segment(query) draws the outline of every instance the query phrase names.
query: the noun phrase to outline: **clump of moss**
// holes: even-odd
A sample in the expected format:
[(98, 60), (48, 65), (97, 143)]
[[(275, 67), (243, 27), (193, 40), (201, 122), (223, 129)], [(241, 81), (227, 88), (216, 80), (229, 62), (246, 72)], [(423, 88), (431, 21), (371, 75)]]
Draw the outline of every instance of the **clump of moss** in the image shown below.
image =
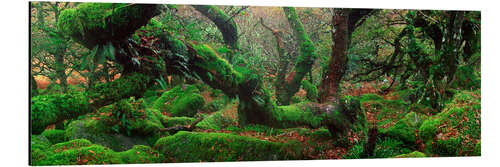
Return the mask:
[(445, 107), (442, 112), (429, 118), (423, 122), (419, 129), (419, 138), (422, 139), (426, 146), (425, 151), (427, 153), (431, 153), (443, 156), (467, 156), (476, 155), (475, 151), (476, 144), (480, 142), (481, 131), (480, 124), (480, 112), (481, 108), (480, 99), (480, 90), (476, 91), (461, 91), (455, 94), (454, 98)]
[[(296, 141), (292, 141), (288, 143), (278, 143), (261, 140), (254, 138), (222, 133), (201, 133), (181, 131), (177, 133), (177, 134), (159, 139), (155, 145), (154, 148), (165, 155), (168, 155), (167, 162), (188, 162), (211, 161), (232, 161), (267, 160), (276, 160), (297, 159), (301, 159), (302, 155), (302, 146)], [(196, 152), (192, 152), (192, 150), (197, 150)], [(190, 154), (186, 154), (186, 152), (190, 152)]]
[(419, 128), (420, 126), (427, 117), (425, 115), (421, 115), (414, 113), (416, 112), (411, 112), (407, 114), (403, 117), (403, 118), (396, 122), (395, 125), (390, 127), (386, 129), (380, 129), (380, 133), (388, 136), (394, 138), (398, 139), (408, 144), (415, 144), (417, 139), (416, 137), (416, 133), (415, 133)]
[(205, 102), (199, 91), (196, 86), (190, 85), (189, 86), (179, 85), (166, 92), (162, 94), (162, 96), (155, 101), (152, 108), (159, 110), (161, 112), (166, 112), (171, 114), (171, 116), (186, 116), (193, 117), (198, 111), (200, 109), (204, 106)]
[(416, 151), (406, 154), (403, 154), (392, 157), (394, 158), (422, 158), (427, 157), (424, 153)]
[(54, 129), (52, 130), (45, 130), (45, 131), (41, 133), (41, 135), (46, 137), (52, 144), (60, 143), (66, 141), (65, 138), (65, 131), (63, 130)]

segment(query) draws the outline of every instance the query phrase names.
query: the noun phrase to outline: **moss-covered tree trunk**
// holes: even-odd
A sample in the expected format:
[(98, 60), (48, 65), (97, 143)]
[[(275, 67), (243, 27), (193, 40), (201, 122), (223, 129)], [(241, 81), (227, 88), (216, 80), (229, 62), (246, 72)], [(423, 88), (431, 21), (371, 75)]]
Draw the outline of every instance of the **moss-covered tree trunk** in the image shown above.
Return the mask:
[(296, 12), (295, 8), (288, 7), (284, 7), (283, 9), (286, 16), (295, 36), (299, 50), (299, 55), (296, 60), (294, 68), (292, 70), (284, 80), (277, 80), (276, 97), (279, 105), (286, 105), (290, 104), (291, 97), (293, 97), (300, 87), (302, 80), (305, 76), (311, 69), (314, 61), (317, 57), (315, 53), (315, 48), (307, 33), (306, 32), (302, 23)]
[(227, 45), (233, 49), (239, 49), (238, 40), (238, 29), (237, 25), (231, 17), (229, 16), (223, 11), (215, 6), (211, 5), (193, 5), (193, 7), (212, 21), (217, 27), (222, 34), (224, 40)]

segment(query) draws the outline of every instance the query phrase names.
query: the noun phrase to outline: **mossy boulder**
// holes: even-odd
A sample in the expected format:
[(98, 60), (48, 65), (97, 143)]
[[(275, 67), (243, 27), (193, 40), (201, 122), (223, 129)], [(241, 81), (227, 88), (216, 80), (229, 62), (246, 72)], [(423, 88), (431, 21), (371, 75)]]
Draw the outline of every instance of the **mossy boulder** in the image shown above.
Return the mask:
[(135, 4), (113, 3), (84, 3), (74, 8), (63, 10), (59, 16), (57, 26), (66, 35), (71, 37), (76, 41), (88, 48), (92, 49), (95, 45), (101, 45), (113, 40), (122, 40), (127, 38), (139, 28), (142, 26), (147, 24), (150, 19), (159, 13), (158, 5), (152, 4)]
[(78, 92), (70, 92), (72, 93), (60, 94), (42, 95), (33, 97), (31, 100), (31, 113), (30, 111), (32, 125), (31, 130), (32, 134), (41, 134), (48, 125), (56, 123), (69, 118), (73, 118), (88, 112), (92, 109), (89, 106), (89, 100), (84, 93)]
[(398, 121), (392, 126), (386, 129), (380, 129), (380, 134), (381, 134), (394, 138), (398, 139), (408, 144), (415, 144), (417, 139), (415, 131), (416, 132), (419, 128), (420, 126), (427, 117), (427, 116), (414, 113), (416, 112), (411, 112), (407, 114), (404, 117)]
[(60, 143), (66, 141), (65, 135), (65, 131), (63, 130), (54, 129), (52, 130), (46, 130), (40, 134), (45, 137), (53, 144)]
[(407, 103), (402, 100), (387, 100), (383, 97), (379, 95), (375, 94), (365, 94), (360, 97), (361, 107), (362, 111), (369, 114), (375, 116), (371, 118), (372, 123), (376, 123), (379, 130), (382, 131), (387, 130), (387, 128), (392, 127), (408, 113), (407, 107)]
[(481, 116), (481, 102), (480, 90), (475, 91), (463, 91), (457, 92), (453, 98), (440, 113), (425, 120), (419, 129), (418, 136), (422, 139), (426, 146), (425, 151), (428, 153), (436, 154), (440, 156), (472, 156), (477, 155), (476, 146), (480, 142), (481, 130), (480, 126)]
[(120, 158), (120, 163), (127, 164), (152, 163), (157, 163), (162, 162), (163, 156), (159, 156), (162, 155), (157, 151), (148, 146), (140, 145), (136, 145), (131, 149), (126, 151), (120, 152), (117, 153)]
[(412, 152), (411, 153), (398, 155), (392, 158), (422, 158), (427, 157), (424, 153), (416, 151)]
[(200, 94), (200, 92), (196, 86), (192, 85), (179, 85), (166, 92), (162, 94), (162, 96), (155, 101), (152, 108), (159, 110), (160, 112), (164, 112), (169, 113), (173, 116), (185, 116), (192, 117), (204, 106), (205, 102), (203, 98)]
[(32, 135), (31, 137), (30, 144), (31, 164), (35, 164), (35, 166), (38, 162), (43, 160), (47, 158), (52, 153), (50, 148), (51, 144), (49, 140), (43, 136), (41, 135)]
[(236, 115), (234, 115), (238, 112), (236, 111), (238, 104), (233, 102), (222, 109), (216, 112), (211, 114), (198, 123), (196, 124), (196, 128), (205, 129), (207, 129), (220, 130), (232, 125), (237, 125), (238, 120)]
[(79, 165), (102, 164), (124, 164), (147, 163), (157, 163), (162, 162), (162, 155), (148, 146), (140, 145), (136, 145), (131, 149), (121, 152), (116, 152), (109, 148), (100, 145), (94, 144), (85, 139), (77, 139), (46, 147), (45, 151), (48, 153), (46, 157), (42, 159), (32, 159), (32, 165)]
[[(169, 157), (165, 160), (168, 162), (181, 162), (220, 161), (228, 161), (277, 160), (302, 159), (302, 145), (297, 141), (293, 141), (286, 143), (280, 143), (261, 140), (255, 138), (223, 133), (204, 133), (180, 131), (174, 135), (162, 138), (158, 140), (154, 147), (156, 149), (161, 153)], [(188, 152), (191, 154), (186, 154)]]
[(141, 136), (129, 136), (112, 131), (111, 126), (107, 126), (106, 123), (101, 120), (77, 120), (71, 122), (66, 130), (66, 137), (71, 140), (74, 139), (86, 139), (94, 143), (102, 145), (110, 148), (116, 151), (121, 151), (126, 150), (131, 148), (137, 144), (148, 145), (148, 138)]

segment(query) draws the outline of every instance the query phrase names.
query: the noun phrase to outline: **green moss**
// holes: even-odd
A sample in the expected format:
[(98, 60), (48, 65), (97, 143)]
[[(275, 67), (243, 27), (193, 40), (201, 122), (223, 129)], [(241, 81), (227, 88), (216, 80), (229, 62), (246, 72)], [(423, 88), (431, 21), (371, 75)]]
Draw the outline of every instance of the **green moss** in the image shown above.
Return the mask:
[(470, 65), (462, 65), (457, 68), (455, 75), (455, 79), (452, 85), (456, 88), (461, 88), (467, 90), (476, 89), (481, 88), (481, 78), (475, 73), (478, 73), (474, 70), (474, 66)]
[[(84, 139), (78, 139), (50, 146), (44, 145), (45, 157), (41, 159), (36, 159), (33, 157), (32, 165), (78, 165), (101, 164), (120, 164), (143, 163), (157, 163), (162, 162), (163, 155), (152, 149), (151, 147), (142, 145), (136, 145), (131, 149), (121, 152), (116, 152), (104, 146), (93, 144), (89, 141)], [(38, 146), (38, 144), (35, 144), (31, 147)], [(32, 155), (34, 153), (32, 149)]]
[(142, 145), (136, 145), (131, 149), (123, 152), (119, 152), (117, 153), (121, 160), (120, 164), (121, 163), (128, 164), (151, 163), (157, 163), (162, 162), (162, 160), (163, 156), (157, 151), (152, 149), (151, 147)]
[(65, 151), (71, 149), (78, 149), (78, 148), (90, 146), (92, 144), (89, 140), (83, 139), (75, 139), (65, 142), (56, 144), (52, 146), (55, 152), (60, 152)]
[(55, 130), (45, 130), (45, 131), (41, 133), (41, 135), (46, 137), (52, 144), (60, 143), (66, 141), (65, 138), (65, 131), (63, 130), (53, 129)]
[(165, 112), (169, 113), (173, 116), (186, 116), (193, 117), (198, 111), (200, 109), (204, 106), (205, 102), (199, 91), (196, 86), (191, 85), (187, 86), (179, 85), (164, 93), (163, 93), (161, 97), (154, 102), (153, 107), (161, 112)]
[(476, 145), (474, 149), (473, 155), (476, 156), (481, 156), (481, 142), (479, 141)]
[(196, 72), (203, 80), (206, 83), (215, 89), (219, 89), (226, 93), (227, 96), (234, 97), (238, 93), (240, 84), (246, 80), (243, 74), (234, 70), (231, 65), (224, 59), (219, 56), (215, 51), (215, 50), (207, 45), (194, 45), (193, 47), (196, 51), (196, 56), (195, 65), (203, 70)]
[(423, 140), (426, 145), (425, 152), (444, 156), (466, 156), (475, 155), (474, 151), (476, 146), (480, 141), (481, 128), (480, 127), (480, 113), (481, 107), (480, 98), (480, 90), (472, 92), (470, 91), (463, 91), (457, 92), (453, 98), (440, 113), (425, 120), (419, 129), (419, 137)]
[(78, 42), (91, 49), (95, 46), (105, 43), (112, 40), (119, 40), (128, 37), (136, 30), (147, 23), (157, 12), (156, 9), (156, 5), (138, 4), (103, 3), (84, 3), (75, 8), (64, 10), (60, 14), (58, 22), (58, 28), (66, 35), (71, 37)]
[(316, 100), (318, 97), (319, 92), (318, 91), (317, 87), (311, 83), (307, 80), (302, 80), (301, 84), (303, 89), (307, 92), (307, 94), (306, 96), (308, 100), (312, 101), (316, 101)]
[(90, 145), (85, 147), (79, 147), (58, 152), (57, 152), (50, 156), (45, 160), (39, 163), (39, 165), (72, 165), (95, 164), (109, 164), (120, 163), (119, 157), (109, 148), (98, 145)]
[(360, 99), (361, 101), (362, 102), (369, 101), (384, 100), (384, 98), (376, 94), (372, 94), (368, 93), (367, 94), (363, 94)]
[(225, 128), (231, 125), (236, 125), (237, 121), (233, 118), (227, 114), (226, 110), (229, 110), (235, 106), (233, 105), (238, 105), (237, 103), (233, 103), (233, 104), (228, 105), (223, 109), (211, 114), (207, 117), (205, 118), (197, 124), (196, 125), (197, 128), (204, 129), (211, 129), (220, 130)]
[(374, 152), (372, 157), (369, 158), (385, 158), (392, 157), (403, 154), (407, 154), (411, 152), (412, 152), (412, 150), (408, 148), (406, 148), (404, 143), (401, 141), (396, 139), (388, 138), (384, 138), (382, 139), (378, 138), (376, 144)]
[(415, 131), (419, 129), (422, 123), (426, 118), (426, 116), (416, 114), (415, 112), (411, 112), (407, 114), (403, 118), (396, 122), (394, 126), (392, 126), (387, 129), (380, 129), (380, 133), (396, 139), (398, 139), (408, 144), (415, 144), (416, 142), (416, 136)]
[[(301, 159), (302, 155), (302, 148), (299, 142), (279, 143), (271, 142), (249, 137), (239, 136), (231, 134), (221, 133), (199, 133), (181, 131), (174, 135), (162, 138), (157, 141), (154, 148), (158, 150), (165, 155), (170, 156), (165, 160), (168, 162), (188, 162), (211, 161), (232, 161), (241, 160), (245, 161), (254, 160), (274, 160), (297, 159)], [(196, 150), (196, 152), (192, 152), (192, 150)], [(186, 154), (186, 152), (190, 152), (190, 154)]]
[(142, 74), (138, 73), (133, 73), (133, 74), (122, 77), (111, 82), (105, 83), (98, 83), (90, 90), (89, 95), (94, 101), (94, 103), (101, 104), (110, 104), (110, 102), (116, 102), (124, 98), (129, 98), (127, 97), (133, 96), (140, 97), (148, 88), (152, 78), (147, 75)]
[(394, 158), (422, 158), (427, 157), (424, 153), (416, 151), (406, 154), (403, 154), (395, 156)]
[(182, 125), (190, 125), (197, 119), (190, 117), (166, 117), (164, 120), (164, 125), (165, 123), (166, 127), (170, 127)]
[(78, 92), (72, 92), (70, 93), (62, 94), (42, 95), (33, 97), (31, 101), (31, 121), (32, 125), (31, 129), (33, 134), (40, 134), (48, 125), (56, 123), (66, 119), (73, 118), (88, 112), (92, 110), (89, 105), (89, 100), (84, 93)]
[(273, 110), (273, 112), (274, 118), (278, 121), (275, 123), (279, 124), (279, 127), (291, 127), (305, 125), (309, 126), (312, 128), (317, 128), (321, 126), (325, 116), (324, 114), (315, 114), (313, 111), (309, 110), (309, 108), (306, 103), (297, 103), (299, 104), (295, 104), (286, 106), (278, 106), (276, 110)]
[(51, 144), (49, 140), (43, 136), (41, 135), (32, 135), (31, 138), (30, 142), (30, 146), (31, 152), (30, 151), (31, 157), (31, 164), (34, 165), (38, 165), (40, 161), (42, 161), (52, 154), (52, 150), (50, 147)]

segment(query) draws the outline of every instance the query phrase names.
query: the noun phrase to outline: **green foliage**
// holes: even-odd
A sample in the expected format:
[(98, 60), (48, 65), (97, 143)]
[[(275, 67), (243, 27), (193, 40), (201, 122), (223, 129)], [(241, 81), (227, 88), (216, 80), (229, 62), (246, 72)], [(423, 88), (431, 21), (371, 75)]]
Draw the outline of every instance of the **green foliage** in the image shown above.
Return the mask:
[[(275, 160), (298, 159), (302, 158), (302, 148), (299, 142), (293, 141), (286, 143), (280, 143), (261, 140), (254, 138), (223, 133), (201, 133), (181, 131), (174, 135), (162, 138), (157, 141), (154, 148), (165, 155), (169, 155), (170, 158), (166, 159), (167, 162), (189, 162), (212, 161), (232, 161), (241, 160), (245, 161), (256, 160)], [(196, 152), (192, 152), (192, 150), (197, 150)], [(186, 154), (186, 152), (190, 152), (190, 154)]]
[(65, 131), (63, 130), (54, 129), (52, 130), (46, 130), (41, 133), (41, 135), (45, 137), (53, 144), (60, 143), (66, 141), (65, 136)]
[(166, 92), (162, 94), (162, 96), (155, 101), (152, 108), (159, 110), (161, 112), (165, 112), (169, 113), (173, 116), (187, 116), (191, 117), (195, 115), (198, 111), (200, 109), (204, 106), (205, 102), (203, 98), (200, 94), (200, 92), (196, 86), (192, 85), (187, 86), (183, 85), (179, 85)]

